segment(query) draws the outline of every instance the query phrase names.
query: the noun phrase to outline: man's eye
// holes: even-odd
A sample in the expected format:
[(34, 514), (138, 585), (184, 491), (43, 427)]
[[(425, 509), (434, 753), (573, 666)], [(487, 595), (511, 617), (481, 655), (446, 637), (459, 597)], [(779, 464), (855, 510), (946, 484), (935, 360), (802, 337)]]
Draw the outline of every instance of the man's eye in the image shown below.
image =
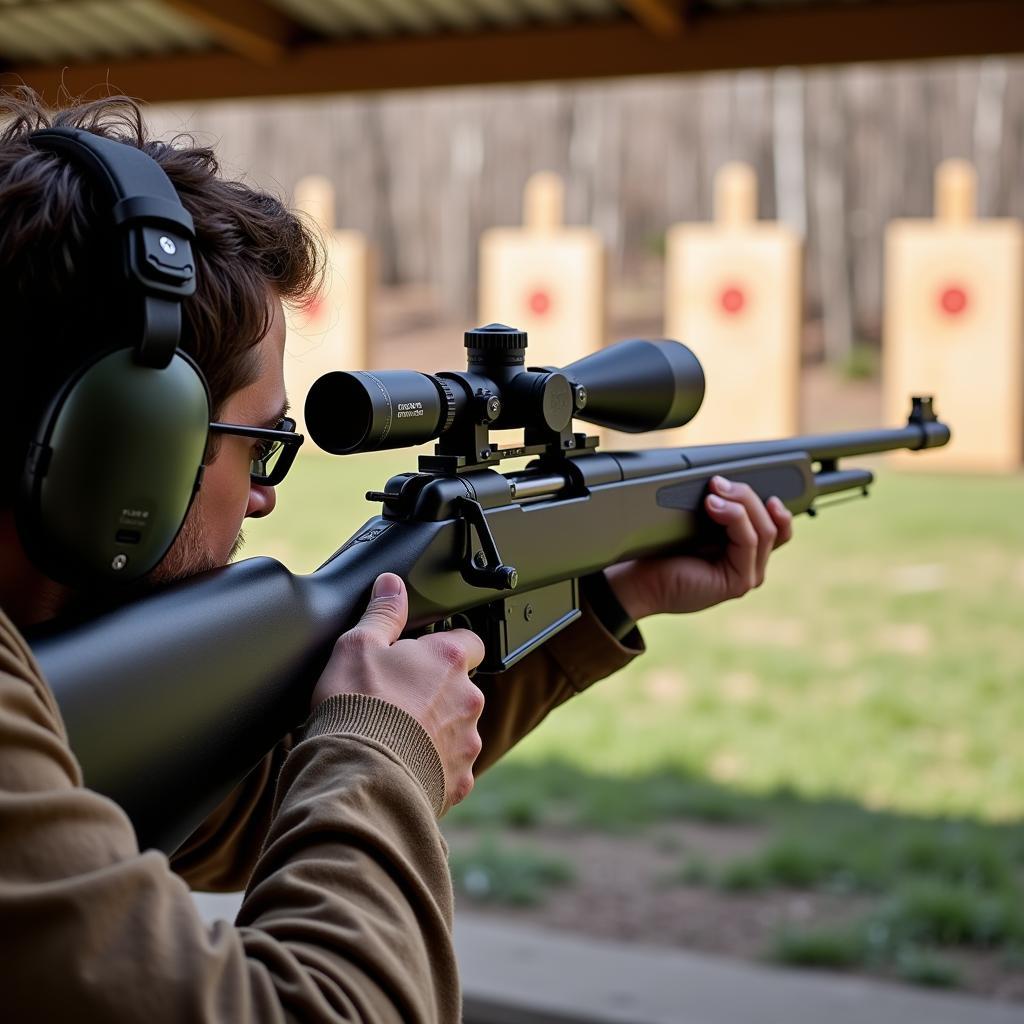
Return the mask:
[(252, 450), (252, 459), (255, 461), (261, 461), (267, 458), (272, 447), (273, 442), (266, 440), (261, 440), (254, 444)]

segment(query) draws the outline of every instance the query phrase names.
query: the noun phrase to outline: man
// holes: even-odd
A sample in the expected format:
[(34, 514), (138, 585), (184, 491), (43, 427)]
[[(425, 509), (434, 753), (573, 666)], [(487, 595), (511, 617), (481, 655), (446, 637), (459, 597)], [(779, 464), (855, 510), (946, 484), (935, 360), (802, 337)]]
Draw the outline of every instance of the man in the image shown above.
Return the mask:
[[(278, 424), (286, 410), (282, 301), (298, 301), (316, 285), (320, 251), (305, 227), (273, 197), (220, 177), (213, 154), (186, 141), (175, 147), (147, 142), (137, 107), (123, 100), (105, 100), (50, 116), (31, 93), (4, 101), (10, 122), (0, 136), (0, 294), (4, 298), (9, 436), (0, 488), (0, 909), (5, 1020), (228, 1021), (240, 1020), (455, 1021), (461, 1011), (451, 939), (452, 894), (437, 817), (468, 794), (476, 771), (491, 763), (560, 703), (630, 660), (641, 648), (634, 622), (653, 613), (694, 611), (759, 586), (770, 551), (791, 536), (790, 516), (777, 500), (764, 506), (749, 489), (716, 479), (705, 507), (729, 539), (723, 558), (715, 564), (684, 558), (619, 565), (586, 583), (584, 617), (482, 692), (467, 675), (482, 659), (481, 641), (467, 630), (403, 641), (407, 599), (401, 579), (384, 573), (358, 626), (341, 637), (312, 695), (310, 718), (297, 734), (287, 737), (170, 859), (138, 848), (129, 822), (116, 804), (84, 788), (57, 706), (17, 628), (59, 616), (71, 603), (89, 600), (47, 577), (27, 555), (15, 521), (13, 487), (40, 411), (89, 352), (110, 345), (120, 295), (103, 258), (102, 214), (80, 174), (58, 156), (32, 148), (27, 135), (48, 123), (80, 127), (145, 148), (169, 176), (196, 225), (197, 293), (186, 302), (182, 344), (206, 373), (216, 420), (257, 427)], [(262, 453), (260, 439), (229, 433), (208, 450), (202, 488), (177, 541), (153, 577), (159, 583), (223, 564), (238, 547), (242, 519), (270, 514), (277, 495), (250, 472)], [(203, 925), (185, 882), (198, 888), (247, 890), (236, 924)]]

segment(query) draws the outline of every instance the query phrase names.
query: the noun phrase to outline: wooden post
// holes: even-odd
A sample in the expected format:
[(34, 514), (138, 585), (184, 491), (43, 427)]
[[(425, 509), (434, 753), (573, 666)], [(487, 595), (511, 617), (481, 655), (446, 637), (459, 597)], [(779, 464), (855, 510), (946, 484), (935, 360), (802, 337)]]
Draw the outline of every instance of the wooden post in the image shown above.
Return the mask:
[(303, 409), (306, 393), (319, 376), (337, 369), (367, 369), (370, 322), (370, 293), (374, 279), (373, 258), (366, 236), (359, 232), (335, 229), (335, 189), (325, 176), (313, 175), (300, 179), (295, 190), (295, 207), (315, 222), (327, 247), (327, 269), (323, 291), (305, 307), (285, 310), (288, 332), (285, 354), (285, 383), (295, 418), (301, 431), (305, 430)]
[(745, 164), (729, 163), (720, 168), (715, 180), (715, 222), (707, 224), (676, 224), (667, 234), (666, 301), (666, 335), (690, 346), (702, 363), (707, 380), (704, 404), (693, 422), (675, 433), (654, 435), (658, 444), (698, 444), (784, 436), (797, 430), (801, 313), (801, 240), (788, 226), (757, 220), (757, 182), (754, 170)]
[(602, 348), (605, 340), (604, 246), (597, 232), (587, 227), (565, 227), (563, 218), (565, 185), (559, 176), (546, 171), (531, 176), (524, 191), (524, 225), (520, 228), (493, 228), (483, 233), (480, 246), (480, 323), (501, 322), (528, 332), (527, 364), (562, 366)]
[[(935, 219), (897, 220), (889, 226), (886, 239), (886, 309), (883, 372), (886, 419), (895, 424), (906, 416), (911, 394), (933, 394), (937, 411), (953, 428), (950, 446), (936, 451), (927, 469), (1009, 472), (1018, 469), (1024, 457), (1024, 357), (1024, 229), (1018, 220), (976, 220), (976, 173), (967, 161), (951, 160), (940, 164), (935, 176)], [(891, 457), (901, 468), (922, 465), (909, 454)]]

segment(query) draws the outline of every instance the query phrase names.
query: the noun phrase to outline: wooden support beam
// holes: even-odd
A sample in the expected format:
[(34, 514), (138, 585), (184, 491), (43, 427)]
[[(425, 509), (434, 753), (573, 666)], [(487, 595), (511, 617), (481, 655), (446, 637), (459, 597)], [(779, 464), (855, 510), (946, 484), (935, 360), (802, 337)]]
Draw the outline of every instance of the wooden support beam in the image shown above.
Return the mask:
[(231, 53), (192, 54), (45, 67), (19, 64), (0, 78), (0, 87), (23, 81), (53, 100), (61, 83), (74, 95), (102, 84), (152, 102), (193, 101), (221, 98), (300, 95), (479, 84), (599, 78), (632, 75), (673, 74), (787, 65), (817, 65), (1024, 53), (1024, 21), (1019, 0), (935, 0), (915, 2), (873, 0), (862, 4), (788, 6), (771, 10), (747, 9), (720, 15), (704, 14), (675, 37), (656, 36), (637, 24), (606, 22), (524, 30), (315, 43), (288, 52), (272, 66), (258, 65)]
[(293, 40), (299, 35), (298, 26), (282, 12), (259, 0), (163, 0), (164, 4), (204, 26), (225, 49), (239, 57), (263, 64), (276, 62), (284, 56)]
[(687, 19), (689, 4), (688, 0), (619, 0), (620, 5), (640, 24), (656, 35), (665, 36), (674, 36), (683, 30)]

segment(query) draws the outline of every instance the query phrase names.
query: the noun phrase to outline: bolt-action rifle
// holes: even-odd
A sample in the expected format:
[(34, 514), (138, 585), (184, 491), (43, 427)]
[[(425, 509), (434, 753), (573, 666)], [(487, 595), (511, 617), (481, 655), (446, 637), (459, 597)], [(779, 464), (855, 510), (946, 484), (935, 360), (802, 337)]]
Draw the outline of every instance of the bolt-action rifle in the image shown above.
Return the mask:
[[(598, 451), (596, 438), (573, 431), (573, 418), (630, 433), (681, 426), (696, 416), (704, 395), (704, 373), (692, 352), (677, 341), (626, 340), (560, 369), (525, 367), (526, 334), (497, 324), (467, 332), (468, 370), (431, 375), (409, 371), (330, 373), (316, 381), (305, 402), (307, 429), (320, 447), (334, 454), (405, 447), (437, 439), (434, 453), (366, 497), (383, 508), (311, 575), (295, 575), (267, 556), (248, 559), (148, 594), (80, 624), (35, 631), (29, 640), (58, 701), (87, 784), (118, 802), (131, 817), (141, 845), (175, 849), (282, 736), (305, 720), (313, 687), (338, 635), (357, 621), (376, 575), (391, 570), (407, 582), (411, 631), (466, 624), (483, 638), (487, 653), (481, 672), (503, 672), (580, 616), (580, 579), (622, 560), (701, 548), (722, 534), (701, 509), (709, 480), (716, 474), (747, 483), (764, 499), (777, 495), (794, 514), (814, 512), (821, 498), (843, 492), (866, 493), (874, 475), (863, 468), (839, 468), (841, 458), (903, 448), (917, 450), (945, 445), (951, 432), (934, 414), (930, 398), (915, 398), (906, 427), (756, 442), (615, 452)], [(491, 429), (523, 429), (523, 444), (502, 448), (491, 442)], [(525, 470), (499, 473), (502, 460), (532, 456)]]

